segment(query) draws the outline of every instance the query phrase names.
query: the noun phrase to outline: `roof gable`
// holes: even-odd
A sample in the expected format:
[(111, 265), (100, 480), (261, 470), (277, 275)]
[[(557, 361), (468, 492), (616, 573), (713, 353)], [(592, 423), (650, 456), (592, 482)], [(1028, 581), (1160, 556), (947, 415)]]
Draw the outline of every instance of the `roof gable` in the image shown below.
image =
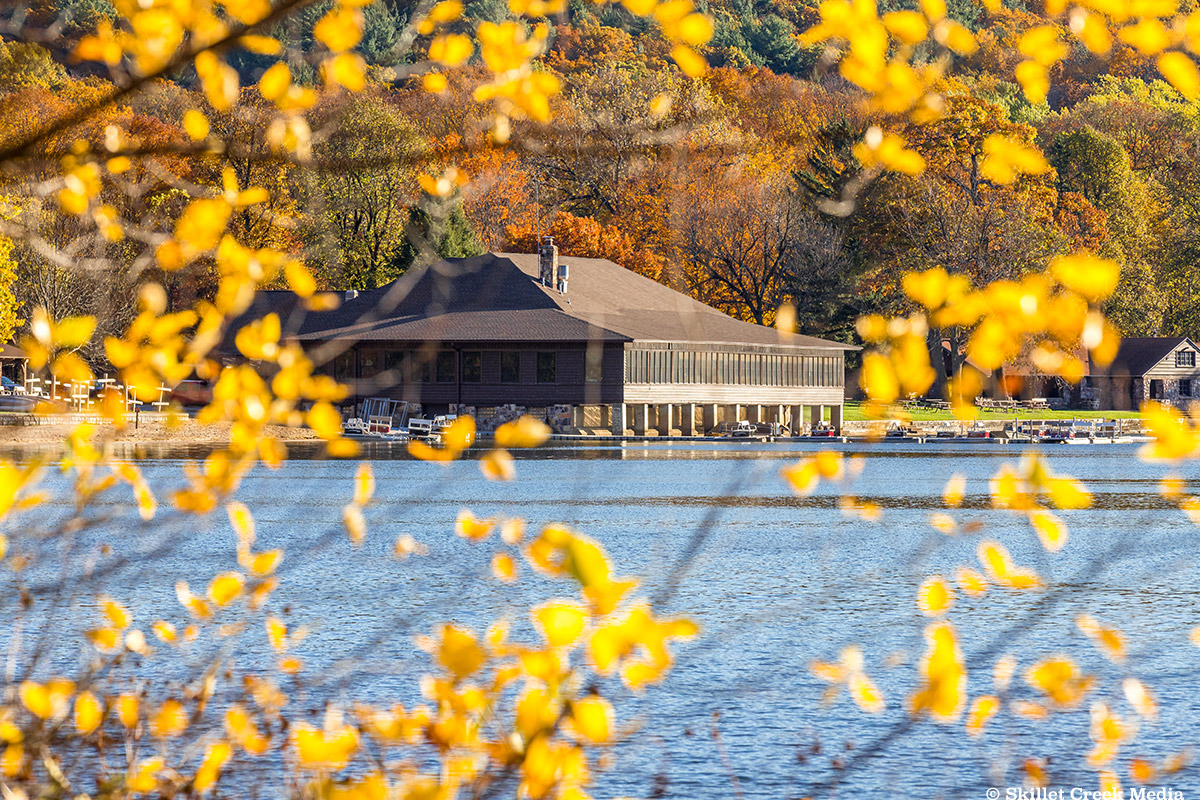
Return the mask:
[(1092, 374), (1104, 374), (1135, 377), (1148, 373), (1173, 354), (1180, 346), (1185, 344), (1196, 352), (1200, 350), (1188, 337), (1137, 337), (1122, 339), (1118, 352), (1111, 366), (1105, 369), (1093, 365)]

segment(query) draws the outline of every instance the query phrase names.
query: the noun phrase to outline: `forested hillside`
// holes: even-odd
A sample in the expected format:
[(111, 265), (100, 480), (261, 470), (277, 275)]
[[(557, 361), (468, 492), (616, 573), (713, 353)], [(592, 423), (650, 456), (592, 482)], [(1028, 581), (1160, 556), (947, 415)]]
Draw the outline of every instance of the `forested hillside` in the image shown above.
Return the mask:
[[(533, 247), (538, 231), (555, 236), (564, 255), (608, 257), (745, 319), (771, 324), (780, 305), (793, 303), (804, 331), (850, 340), (859, 314), (904, 312), (900, 274), (939, 265), (983, 283), (1044, 268), (1050, 256), (1085, 248), (1122, 264), (1121, 284), (1106, 310), (1127, 335), (1200, 334), (1200, 291), (1195, 265), (1200, 247), (1200, 106), (1160, 80), (1152, 32), (1124, 28), (1106, 56), (1050, 36), (1052, 88), (1043, 100), (1016, 79), (1022, 59), (1020, 35), (1046, 23), (1037, 4), (1007, 3), (981, 28), (981, 6), (952, 2), (948, 13), (977, 37), (939, 87), (947, 102), (937, 120), (894, 124), (927, 166), (920, 174), (865, 172), (854, 151), (870, 127), (854, 87), (806, 33), (821, 20), (814, 1), (707, 3), (713, 37), (698, 49), (713, 67), (693, 78), (679, 68), (657, 22), (632, 13), (639, 0), (599, 8), (578, 0), (547, 18), (547, 48), (537, 76), (547, 90), (506, 129), (472, 96), (483, 68), (467, 42), (458, 66), (419, 79), (408, 74), (431, 40), (418, 36), (415, 55), (402, 33), (415, 4), (379, 1), (364, 7), (364, 33), (355, 50), (367, 65), (365, 90), (350, 95), (325, 89), (311, 57), (313, 26), (331, 4), (312, 3), (271, 31), (289, 46), (282, 54), (235, 51), (228, 54), (242, 81), (241, 102), (228, 111), (211, 107), (191, 66), (126, 96), (104, 114), (42, 143), (46, 155), (65, 156), (80, 137), (99, 150), (115, 137), (155, 153), (130, 165), (128, 177), (138, 192), (112, 196), (113, 216), (140, 222), (99, 251), (70, 249), (88, 223), (52, 203), (25, 209), (7, 203), (3, 214), (35, 229), (46, 247), (23, 238), (0, 263), (0, 277), (22, 305), (8, 315), (10, 329), (23, 308), (46, 307), (54, 317), (97, 313), (104, 333), (121, 331), (132, 317), (136, 286), (151, 276), (163, 282), (177, 306), (216, 291), (218, 276), (210, 260), (167, 274), (127, 240), (150, 241), (187, 199), (177, 186), (267, 186), (269, 201), (235, 211), (232, 231), (246, 248), (275, 247), (303, 259), (326, 289), (371, 288), (393, 279), (434, 250), (444, 256)], [(63, 117), (108, 90), (102, 35), (114, 13), (107, 0), (39, 0), (21, 18), (25, 39), (0, 42), (0, 147), (19, 142), (29, 127)], [(986, 137), (997, 132), (1037, 148), (1051, 168), (1006, 184), (980, 170)], [(515, 11), (554, 10), (542, 0), (470, 0), (463, 17), (504, 24)], [(176, 153), (210, 133), (231, 144), (221, 154), (185, 159)], [(296, 158), (272, 158), (270, 145), (311, 132), (311, 144)], [(58, 252), (98, 265), (90, 275), (63, 268)], [(286, 127), (276, 117), (281, 100), (297, 112)]]

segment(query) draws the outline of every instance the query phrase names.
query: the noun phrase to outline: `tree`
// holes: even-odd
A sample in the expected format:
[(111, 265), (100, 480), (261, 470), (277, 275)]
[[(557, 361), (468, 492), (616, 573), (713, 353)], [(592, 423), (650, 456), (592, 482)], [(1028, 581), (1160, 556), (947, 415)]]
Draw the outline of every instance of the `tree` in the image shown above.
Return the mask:
[(697, 297), (731, 314), (762, 324), (770, 323), (787, 294), (786, 283), (794, 254), (793, 247), (804, 219), (799, 203), (788, 189), (786, 176), (753, 174), (743, 169), (732, 168), (722, 171), (712, 170), (703, 180), (698, 177), (683, 190), (672, 210), (672, 222), (679, 239), (679, 247), (690, 289)]
[(409, 209), (415, 202), (416, 159), (421, 152), (421, 143), (412, 128), (387, 103), (376, 97), (365, 96), (337, 101), (318, 113), (318, 118), (336, 115), (342, 122), (316, 152), (327, 165), (308, 200), (312, 207), (323, 209), (323, 219), (336, 239), (341, 268), (340, 286), (365, 290), (385, 284), (401, 274), (412, 261), (406, 231), (409, 221)]
[[(1011, 185), (999, 185), (986, 178), (982, 170), (984, 140), (993, 135), (1005, 135), (1032, 147), (1036, 134), (1031, 126), (1010, 122), (1003, 107), (977, 98), (960, 88), (947, 97), (945, 113), (930, 125), (912, 126), (905, 132), (928, 165), (920, 176), (889, 174), (874, 184), (864, 200), (865, 233), (861, 245), (875, 254), (873, 275), (894, 303), (903, 301), (896, 279), (905, 272), (941, 267), (951, 274), (965, 276), (974, 287), (1000, 280), (1013, 280), (1044, 267), (1063, 244), (1054, 229), (1055, 189), (1050, 176), (1028, 176)], [(944, 342), (949, 344), (950, 375), (958, 375), (966, 359), (966, 346), (972, 329), (956, 327), (930, 329), (927, 342), (932, 364), (942, 363)], [(934, 390), (941, 392), (947, 373), (938, 369)]]
[(1060, 192), (1076, 192), (1105, 214), (1110, 237), (1099, 252), (1116, 259), (1123, 265), (1121, 283), (1106, 309), (1115, 323), (1129, 335), (1152, 336), (1158, 334), (1162, 326), (1164, 303), (1158, 288), (1157, 271), (1153, 263), (1157, 246), (1155, 224), (1158, 204), (1150, 187), (1133, 171), (1129, 154), (1118, 141), (1089, 127), (1058, 134), (1048, 152), (1048, 157), (1057, 172)]

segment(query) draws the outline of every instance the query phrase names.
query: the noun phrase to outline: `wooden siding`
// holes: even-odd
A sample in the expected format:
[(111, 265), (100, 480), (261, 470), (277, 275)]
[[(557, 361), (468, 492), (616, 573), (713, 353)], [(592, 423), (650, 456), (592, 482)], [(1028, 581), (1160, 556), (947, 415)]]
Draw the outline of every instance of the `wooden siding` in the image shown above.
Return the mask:
[[(444, 343), (426, 347), (419, 343), (398, 343), (375, 346), (361, 345), (348, 353), (347, 359), (353, 359), (356, 378), (328, 370), (351, 386), (352, 394), (358, 397), (388, 397), (436, 407), (457, 403), (485, 407), (509, 404), (532, 406), (620, 403), (623, 356), (621, 344), (603, 346), (600, 381), (586, 381), (587, 348), (583, 345), (552, 343), (500, 343), (474, 344)], [(430, 381), (412, 380), (407, 369), (380, 370), (374, 376), (363, 364), (385, 364), (388, 353), (404, 353), (409, 360), (417, 353), (430, 361)], [(515, 383), (501, 382), (501, 352), (518, 352), (520, 360), (520, 381)], [(556, 380), (552, 383), (538, 383), (537, 378), (537, 360), (539, 352), (554, 352), (556, 357)], [(462, 382), (462, 353), (479, 352), (481, 356), (481, 381)], [(436, 380), (437, 352), (454, 352), (456, 380), (441, 382)], [(348, 372), (348, 364), (342, 364), (343, 371)]]
[[(1195, 380), (1200, 379), (1200, 351), (1188, 342), (1183, 342), (1147, 371), (1144, 376), (1147, 380), (1152, 379), (1188, 379)], [(1195, 366), (1176, 366), (1176, 354), (1180, 352), (1192, 352)]]

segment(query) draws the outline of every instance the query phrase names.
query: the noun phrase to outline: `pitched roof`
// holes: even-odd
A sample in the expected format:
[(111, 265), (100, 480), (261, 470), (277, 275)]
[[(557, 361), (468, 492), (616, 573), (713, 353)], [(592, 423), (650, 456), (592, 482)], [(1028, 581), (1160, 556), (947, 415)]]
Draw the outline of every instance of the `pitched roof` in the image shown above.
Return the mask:
[[(362, 292), (333, 312), (310, 313), (299, 327), (283, 326), (302, 340), (407, 341), (657, 341), (742, 344), (848, 350), (854, 346), (807, 336), (781, 333), (774, 329), (736, 320), (677, 291), (606, 260), (560, 256), (560, 263), (569, 266), (568, 293), (540, 284), (537, 254), (487, 254), (466, 259), (447, 259), (408, 274), (379, 289)], [(266, 310), (275, 299), (264, 295), (259, 311)]]
[(1182, 343), (1190, 341), (1187, 337), (1148, 337), (1146, 338), (1126, 338), (1122, 339), (1118, 352), (1111, 366), (1106, 369), (1091, 364), (1091, 374), (1105, 374), (1117, 376), (1139, 376), (1145, 374)]

